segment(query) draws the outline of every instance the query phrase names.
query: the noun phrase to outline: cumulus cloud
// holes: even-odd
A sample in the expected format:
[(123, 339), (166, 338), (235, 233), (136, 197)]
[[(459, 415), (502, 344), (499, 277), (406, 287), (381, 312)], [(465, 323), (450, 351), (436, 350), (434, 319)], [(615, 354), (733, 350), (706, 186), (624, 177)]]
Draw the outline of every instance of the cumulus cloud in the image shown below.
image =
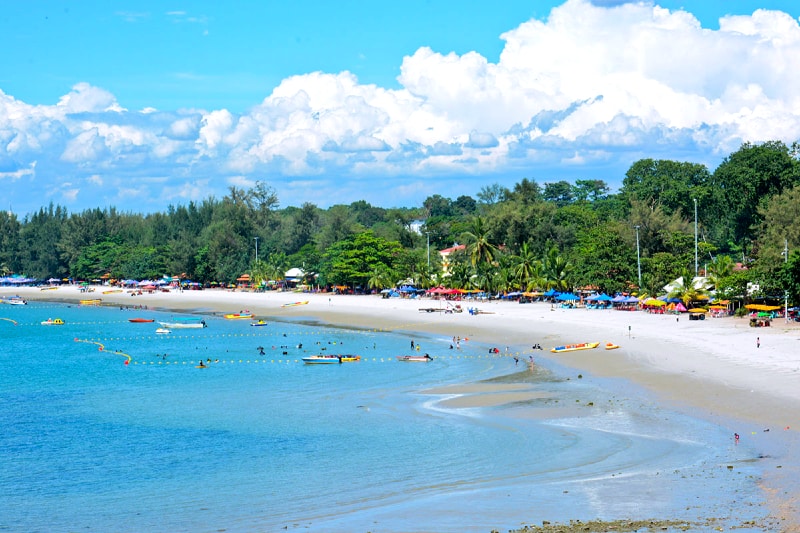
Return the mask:
[[(224, 109), (205, 111), (161, 111), (148, 107), (137, 113), (123, 109), (109, 91), (80, 82), (54, 106), (31, 106), (0, 91), (0, 178), (73, 176), (98, 180), (97, 187), (110, 188), (121, 182), (139, 197), (191, 199), (224, 194), (226, 185), (245, 186), (267, 176), (298, 196), (301, 183), (313, 183), (320, 198), (330, 203), (355, 199), (336, 196), (348, 191), (370, 198), (363, 186), (343, 187), (340, 178), (381, 177), (380, 185), (401, 194), (421, 194), (420, 178), (451, 176), (535, 175), (538, 170), (578, 169), (612, 183), (621, 177), (600, 174), (610, 168), (619, 169), (644, 156), (715, 161), (743, 143), (778, 139), (790, 142), (800, 137), (800, 68), (800, 25), (786, 13), (766, 10), (720, 19), (719, 30), (707, 29), (687, 10), (670, 11), (648, 2), (616, 0), (568, 0), (543, 18), (523, 21), (500, 36), (505, 44), (496, 64), (474, 51), (458, 55), (422, 47), (400, 61), (399, 89), (361, 83), (351, 72), (313, 72), (286, 78), (248, 112), (239, 115)], [(468, 186), (468, 180), (454, 180), (470, 195), (484, 183)], [(141, 181), (153, 175), (170, 177), (159, 186)], [(184, 20), (185, 13), (171, 11), (170, 16)]]

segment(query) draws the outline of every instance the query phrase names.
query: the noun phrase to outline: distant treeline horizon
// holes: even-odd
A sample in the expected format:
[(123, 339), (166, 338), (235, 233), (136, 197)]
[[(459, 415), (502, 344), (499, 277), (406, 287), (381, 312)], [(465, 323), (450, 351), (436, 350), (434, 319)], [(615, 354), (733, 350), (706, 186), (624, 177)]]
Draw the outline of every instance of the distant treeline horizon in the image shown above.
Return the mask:
[[(0, 212), (0, 276), (17, 273), (36, 278), (115, 279), (148, 279), (169, 275), (200, 282), (232, 282), (246, 272), (255, 283), (282, 278), (288, 268), (302, 268), (311, 286), (342, 285), (369, 291), (408, 282), (424, 288), (437, 285), (500, 292), (515, 290), (588, 288), (604, 292), (637, 291), (655, 295), (676, 278), (706, 274), (720, 298), (784, 297), (785, 291), (795, 300), (800, 292), (800, 255), (794, 249), (800, 242), (800, 168), (798, 143), (743, 144), (712, 172), (701, 164), (668, 160), (641, 159), (630, 166), (617, 194), (602, 180), (583, 179), (540, 184), (526, 177), (510, 188), (491, 182), (471, 196), (430, 195), (418, 208), (379, 208), (362, 200), (323, 209), (311, 203), (279, 208), (279, 192), (263, 180), (250, 189), (230, 188), (227, 196), (169, 207), (166, 211), (147, 214), (123, 213), (114, 208), (90, 209), (75, 213), (52, 203), (20, 219), (12, 212)], [(462, 243), (466, 249), (449, 255), (444, 270), (438, 250)]]

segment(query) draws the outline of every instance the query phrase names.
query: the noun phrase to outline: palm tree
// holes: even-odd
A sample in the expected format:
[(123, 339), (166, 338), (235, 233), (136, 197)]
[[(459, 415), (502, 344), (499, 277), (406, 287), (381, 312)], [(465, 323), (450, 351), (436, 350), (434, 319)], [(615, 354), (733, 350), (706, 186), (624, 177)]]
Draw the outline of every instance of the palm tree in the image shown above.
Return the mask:
[(709, 267), (708, 275), (716, 290), (719, 290), (720, 282), (725, 278), (731, 276), (736, 265), (729, 255), (717, 255)]
[(382, 289), (391, 285), (392, 285), (391, 275), (386, 267), (376, 267), (372, 272), (367, 282), (369, 289)]
[(497, 251), (497, 247), (489, 241), (489, 232), (482, 217), (475, 217), (471, 223), (470, 230), (464, 233), (463, 236), (467, 244), (466, 250), (472, 265), (474, 267), (482, 263), (492, 263), (492, 262)]
[(521, 247), (518, 255), (514, 257), (513, 273), (521, 289), (528, 290), (534, 288), (541, 283), (541, 279), (542, 263), (535, 256), (534, 252), (530, 249), (529, 245), (526, 241)]
[(268, 266), (266, 262), (259, 260), (255, 260), (251, 269), (250, 275), (252, 284), (257, 286), (270, 279), (270, 274)]
[(572, 274), (573, 266), (568, 260), (559, 255), (557, 247), (553, 246), (547, 253), (544, 259), (543, 264), (547, 288), (551, 288), (559, 290), (567, 290), (570, 285), (569, 278)]
[(704, 288), (695, 286), (693, 282), (693, 277), (688, 272), (684, 272), (684, 275), (678, 278), (668, 294), (668, 298), (679, 298), (687, 308), (691, 302), (698, 301), (705, 298), (707, 296), (707, 292)]
[(461, 288), (459, 289), (467, 288), (470, 284), (471, 277), (473, 272), (468, 264), (464, 262), (458, 262), (451, 265), (449, 275), (446, 279), (446, 284), (451, 288)]

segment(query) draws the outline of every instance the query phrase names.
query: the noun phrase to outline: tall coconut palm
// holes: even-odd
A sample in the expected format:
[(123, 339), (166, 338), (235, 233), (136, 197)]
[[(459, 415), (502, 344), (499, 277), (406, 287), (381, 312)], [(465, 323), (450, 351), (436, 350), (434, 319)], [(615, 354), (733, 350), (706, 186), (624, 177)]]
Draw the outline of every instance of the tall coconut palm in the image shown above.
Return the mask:
[(514, 256), (513, 274), (520, 288), (527, 290), (534, 288), (542, 284), (542, 265), (541, 261), (536, 258), (534, 252), (526, 241), (521, 247), (518, 255)]
[(553, 246), (547, 253), (544, 259), (543, 264), (547, 288), (551, 288), (559, 290), (567, 290), (570, 286), (570, 277), (572, 273), (573, 267), (571, 263), (559, 254), (557, 247)]
[(367, 282), (368, 287), (371, 289), (382, 289), (393, 285), (390, 273), (386, 267), (376, 267), (371, 273), (370, 277)]
[(266, 262), (259, 260), (255, 260), (253, 264), (250, 272), (251, 280), (254, 285), (260, 285), (270, 279), (270, 275), (268, 265)]
[(469, 231), (465, 232), (463, 236), (466, 242), (466, 250), (471, 262), (472, 266), (475, 267), (479, 264), (487, 263), (492, 263), (497, 252), (497, 247), (489, 241), (489, 232), (482, 217), (475, 217), (471, 222)]
[(709, 266), (708, 276), (716, 289), (719, 290), (720, 282), (725, 278), (731, 276), (736, 265), (729, 255), (717, 255)]
[(691, 302), (702, 300), (707, 298), (707, 292), (704, 288), (695, 286), (693, 282), (693, 276), (688, 272), (684, 272), (684, 275), (678, 278), (674, 283), (668, 294), (668, 298), (678, 298), (688, 307)]

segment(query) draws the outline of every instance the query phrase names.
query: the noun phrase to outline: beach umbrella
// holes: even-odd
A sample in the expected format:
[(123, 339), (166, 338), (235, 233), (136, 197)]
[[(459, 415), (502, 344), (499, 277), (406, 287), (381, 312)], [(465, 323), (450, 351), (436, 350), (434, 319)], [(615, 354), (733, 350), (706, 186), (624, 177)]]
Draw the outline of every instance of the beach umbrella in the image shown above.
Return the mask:
[(688, 312), (693, 313), (706, 313), (707, 311), (706, 309), (700, 308), (692, 308), (688, 310)]
[(600, 294), (594, 299), (597, 301), (612, 301), (612, 297), (606, 294)]
[(556, 299), (560, 301), (573, 301), (581, 299), (576, 295), (572, 293), (563, 293), (558, 295)]

